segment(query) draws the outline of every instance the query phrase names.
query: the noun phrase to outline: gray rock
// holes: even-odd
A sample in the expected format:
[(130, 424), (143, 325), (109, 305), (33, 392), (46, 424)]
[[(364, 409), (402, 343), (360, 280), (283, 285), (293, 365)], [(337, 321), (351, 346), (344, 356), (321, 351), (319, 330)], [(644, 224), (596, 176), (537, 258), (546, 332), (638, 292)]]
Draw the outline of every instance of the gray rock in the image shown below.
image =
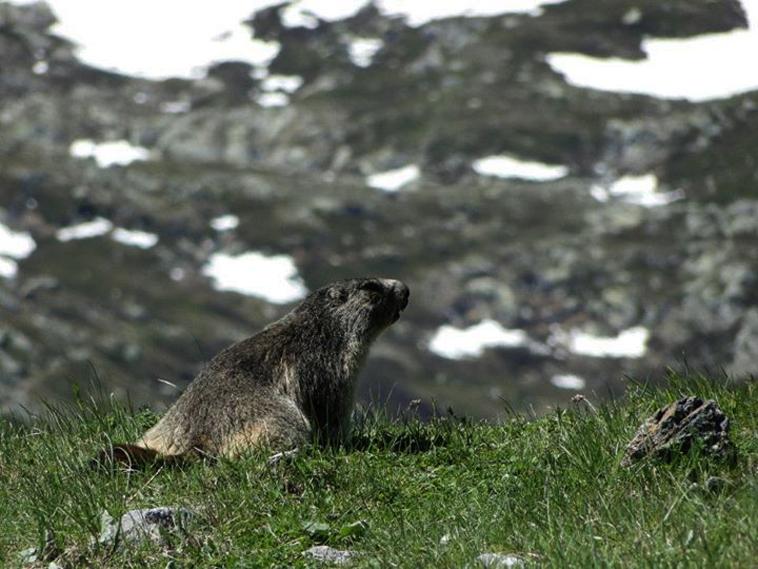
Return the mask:
[(59, 556), (61, 552), (56, 543), (54, 533), (49, 529), (45, 531), (45, 542), (42, 548), (36, 547), (32, 547), (22, 550), (19, 554), (19, 559), (22, 565), (28, 565), (36, 563), (40, 563), (50, 561), (51, 566), (55, 564), (53, 560)]
[(166, 536), (170, 533), (185, 533), (188, 521), (194, 516), (194, 512), (186, 508), (178, 507), (158, 507), (156, 508), (131, 510), (122, 515), (118, 523), (106, 510), (101, 514), (101, 532), (97, 542), (102, 545), (112, 545), (117, 542), (134, 543), (145, 541), (162, 544), (166, 542)]
[(345, 565), (353, 561), (358, 556), (357, 552), (345, 550), (340, 550), (324, 545), (320, 545), (309, 548), (303, 554), (321, 562), (337, 565)]
[(727, 458), (733, 455), (733, 447), (728, 436), (729, 420), (714, 401), (701, 399), (696, 397), (687, 397), (676, 401), (660, 409), (643, 423), (626, 449), (621, 465), (627, 467), (645, 458), (651, 457), (669, 460), (676, 454), (685, 453), (690, 449), (695, 441), (700, 443), (705, 452), (718, 457)]
[(489, 569), (498, 569), (512, 567), (524, 567), (526, 563), (525, 559), (517, 555), (501, 553), (483, 553), (478, 556), (477, 559), (481, 566)]

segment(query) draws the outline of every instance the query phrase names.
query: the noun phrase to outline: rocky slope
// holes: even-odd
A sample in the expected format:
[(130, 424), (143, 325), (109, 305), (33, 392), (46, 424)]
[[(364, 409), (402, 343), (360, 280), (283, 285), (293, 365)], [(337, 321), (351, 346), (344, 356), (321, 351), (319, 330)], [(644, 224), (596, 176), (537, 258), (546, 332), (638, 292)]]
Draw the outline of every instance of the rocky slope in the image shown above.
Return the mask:
[[(674, 362), (726, 368), (739, 375), (754, 372), (758, 346), (758, 198), (758, 92), (700, 104), (575, 88), (545, 62), (546, 54), (558, 51), (641, 59), (642, 36), (682, 37), (746, 26), (740, 3), (683, 0), (596, 2), (573, 0), (544, 7), (541, 15), (453, 18), (412, 27), (369, 6), (350, 18), (309, 28), (284, 26), (280, 7), (259, 11), (249, 22), (254, 37), (282, 44), (267, 73), (303, 78), (284, 106), (264, 106), (265, 74), (240, 61), (217, 64), (203, 79), (148, 81), (90, 68), (77, 60), (73, 45), (49, 31), (55, 16), (44, 4), (0, 5), (0, 225), (18, 240), (33, 238), (34, 250), (0, 257), (10, 268), (0, 280), (0, 405), (7, 411), (72, 394), (71, 382), (99, 381), (107, 391), (153, 405), (171, 400), (210, 355), (287, 311), (287, 306), (232, 292), (218, 292), (204, 270), (214, 253), (290, 255), (308, 289), (341, 277), (374, 274), (404, 278), (412, 289), (412, 304), (402, 320), (376, 345), (363, 378), (364, 398), (401, 405), (413, 398), (481, 416), (494, 416), (508, 404), (539, 409), (571, 396), (549, 381), (556, 376), (579, 376), (598, 393), (620, 392), (624, 373), (643, 377)], [(428, 345), (439, 326), (469, 327), (491, 319), (529, 339), (457, 361), (434, 353)], [(566, 166), (567, 176), (543, 182), (482, 176), (471, 165), (484, 156), (504, 154)], [(125, 140), (149, 151), (149, 160), (107, 167), (70, 155), (71, 144), (79, 140)], [(649, 331), (643, 357), (593, 357), (578, 349), (572, 331), (610, 338), (641, 327)], [(657, 193), (686, 197), (657, 208), (597, 192), (617, 179), (652, 175), (658, 179)], [(112, 232), (85, 239), (62, 239), (60, 229), (99, 219), (158, 237), (156, 244), (142, 249), (118, 241)], [(398, 192), (384, 192), (367, 186), (366, 176), (415, 164), (421, 174)], [(382, 40), (369, 65), (356, 65), (350, 49), (356, 38)], [(239, 217), (239, 227), (218, 231), (210, 221), (229, 213)]]

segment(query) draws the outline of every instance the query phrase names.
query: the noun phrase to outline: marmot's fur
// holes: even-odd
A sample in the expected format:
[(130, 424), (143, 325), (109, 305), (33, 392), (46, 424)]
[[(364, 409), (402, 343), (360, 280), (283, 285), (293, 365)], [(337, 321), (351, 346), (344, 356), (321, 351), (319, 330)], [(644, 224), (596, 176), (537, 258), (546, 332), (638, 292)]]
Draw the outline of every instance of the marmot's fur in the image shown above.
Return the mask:
[(137, 463), (156, 458), (171, 459), (194, 453), (233, 457), (252, 447), (266, 446), (276, 450), (289, 450), (310, 439), (322, 443), (340, 443), (349, 432), (356, 378), (373, 340), (386, 328), (395, 322), (408, 302), (409, 288), (398, 280), (368, 278), (336, 282), (314, 292), (292, 311), (257, 334), (228, 347), (213, 358), (158, 423), (133, 444), (118, 445), (101, 453), (98, 461), (114, 460)]

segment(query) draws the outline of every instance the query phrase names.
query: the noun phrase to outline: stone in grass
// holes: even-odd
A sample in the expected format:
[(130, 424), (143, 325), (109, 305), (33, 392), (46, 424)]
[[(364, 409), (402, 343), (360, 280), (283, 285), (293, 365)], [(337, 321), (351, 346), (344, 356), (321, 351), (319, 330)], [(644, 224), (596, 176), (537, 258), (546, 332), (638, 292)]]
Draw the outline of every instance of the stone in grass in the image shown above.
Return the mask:
[(496, 553), (482, 553), (476, 558), (482, 567), (489, 569), (500, 569), (514, 567), (526, 567), (526, 560), (522, 557), (514, 554)]
[(358, 556), (357, 552), (345, 550), (340, 550), (324, 545), (320, 545), (309, 548), (303, 554), (319, 561), (336, 565), (345, 565), (355, 560)]
[(729, 439), (729, 420), (713, 400), (704, 400), (691, 396), (678, 400), (660, 409), (643, 423), (626, 449), (621, 465), (626, 468), (647, 457), (652, 457), (669, 460), (676, 454), (687, 453), (696, 440), (702, 447), (705, 452), (717, 458), (731, 459), (734, 455), (734, 448)]
[(45, 529), (45, 542), (42, 548), (32, 547), (25, 549), (19, 553), (20, 560), (22, 565), (28, 565), (50, 561), (52, 565), (54, 559), (58, 557), (61, 552), (56, 543), (54, 533), (49, 529)]
[(195, 513), (186, 508), (164, 507), (156, 507), (157, 508), (131, 510), (122, 515), (118, 522), (112, 518), (108, 512), (104, 511), (101, 516), (101, 532), (97, 542), (101, 545), (111, 546), (117, 541), (133, 544), (144, 541), (149, 541), (159, 544), (165, 543), (167, 534), (171, 532), (185, 532), (186, 524)]

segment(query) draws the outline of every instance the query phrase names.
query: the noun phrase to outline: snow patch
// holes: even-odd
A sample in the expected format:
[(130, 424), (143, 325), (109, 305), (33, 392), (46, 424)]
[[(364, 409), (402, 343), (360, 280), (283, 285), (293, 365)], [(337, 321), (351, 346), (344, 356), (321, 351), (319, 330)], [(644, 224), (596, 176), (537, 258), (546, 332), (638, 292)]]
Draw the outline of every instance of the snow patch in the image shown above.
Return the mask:
[(135, 161), (143, 161), (149, 159), (149, 150), (146, 148), (132, 145), (125, 140), (97, 143), (89, 139), (79, 139), (72, 143), (69, 150), (71, 156), (78, 158), (94, 158), (100, 168), (106, 168), (113, 165), (125, 166)]
[(547, 181), (559, 179), (566, 176), (569, 172), (568, 167), (561, 165), (552, 165), (531, 161), (525, 161), (510, 155), (492, 155), (477, 160), (471, 165), (478, 174), (503, 178), (517, 178), (536, 181)]
[(47, 73), (49, 69), (49, 65), (47, 61), (41, 60), (35, 63), (32, 68), (33, 73), (37, 75), (42, 75)]
[[(256, 11), (281, 3), (280, 0), (227, 0), (221, 2), (174, 0), (132, 0), (128, 2), (87, 2), (80, 0), (47, 0), (58, 20), (51, 31), (77, 44), (77, 54), (81, 61), (93, 66), (129, 75), (160, 80), (172, 77), (193, 78), (203, 77), (209, 66), (220, 61), (243, 61), (255, 66), (268, 66), (280, 49), (279, 43), (255, 39), (250, 28), (242, 23)], [(418, 26), (435, 19), (457, 16), (489, 16), (506, 13), (538, 14), (541, 6), (565, 1), (561, 0), (451, 0), (428, 1), (379, 0), (377, 6), (384, 14), (405, 16), (409, 25)], [(291, 3), (280, 12), (284, 26), (315, 28), (320, 20), (333, 21), (350, 17), (369, 4), (369, 0), (343, 0), (339, 2), (322, 0), (299, 0)]]
[(279, 107), (286, 106), (289, 102), (289, 98), (286, 94), (278, 92), (264, 92), (255, 97), (255, 101), (262, 107)]
[[(454, 17), (483, 17), (509, 13), (522, 13), (536, 15), (541, 14), (541, 6), (564, 2), (565, 0), (501, 0), (439, 0), (435, 1), (377, 0), (375, 4), (384, 15), (405, 17), (408, 25), (416, 27), (433, 20)], [(354, 15), (361, 9), (369, 4), (369, 0), (343, 0), (339, 2), (330, 2), (323, 0), (300, 0), (292, 3), (281, 12), (284, 26), (313, 28), (317, 27), (319, 19), (326, 21), (340, 20)]]
[(148, 249), (156, 245), (159, 239), (158, 235), (151, 233), (138, 230), (130, 230), (122, 228), (116, 228), (113, 232), (111, 236), (114, 240), (125, 245), (137, 247), (143, 249)]
[(622, 331), (617, 337), (606, 337), (596, 336), (573, 329), (568, 336), (568, 348), (573, 354), (595, 357), (630, 358), (639, 358), (645, 355), (649, 332), (646, 328), (639, 326)]
[(225, 231), (232, 230), (238, 227), (239, 223), (239, 219), (237, 215), (227, 214), (215, 218), (211, 220), (210, 225), (214, 230), (219, 231)]
[(338, 1), (320, 0), (301, 0), (290, 3), (282, 12), (282, 23), (288, 27), (304, 27), (312, 29), (318, 26), (318, 20), (330, 21), (336, 21), (352, 16), (368, 3), (368, 0), (342, 0)]
[[(686, 39), (643, 39), (642, 47), (648, 57), (637, 62), (616, 58), (598, 58), (576, 53), (555, 53), (547, 55), (547, 62), (556, 71), (564, 75), (568, 82), (577, 86), (607, 91), (642, 94), (661, 98), (684, 99), (696, 102), (725, 98), (758, 89), (758, 67), (753, 63), (758, 49), (758, 0), (740, 0), (748, 16), (749, 28), (722, 33), (706, 34)], [(644, 17), (644, 13), (626, 13), (624, 23), (631, 23)]]
[(446, 0), (409, 2), (405, 0), (378, 0), (378, 6), (382, 12), (392, 15), (405, 15), (408, 25), (415, 27), (422, 25), (430, 21), (444, 18), (457, 17), (485, 17), (508, 13), (522, 13), (536, 16), (541, 14), (541, 7), (545, 5), (561, 3), (566, 0)]
[(187, 2), (183, 0), (132, 0), (128, 2), (84, 2), (80, 0), (47, 0), (59, 21), (51, 31), (74, 42), (80, 59), (90, 65), (130, 75), (153, 79), (165, 79), (171, 77), (195, 78), (204, 76), (206, 68), (216, 62), (233, 60), (267, 65), (279, 51), (280, 44), (253, 39), (251, 29), (240, 22), (249, 18), (254, 11), (276, 4), (278, 0), (227, 0), (223, 2)]
[(349, 42), (348, 50), (350, 58), (353, 64), (359, 67), (369, 67), (378, 51), (383, 47), (384, 43), (381, 39), (375, 38), (355, 38)]
[(612, 196), (618, 197), (626, 202), (646, 207), (656, 207), (666, 205), (686, 197), (682, 189), (669, 192), (657, 192), (658, 180), (656, 176), (652, 174), (640, 176), (625, 176), (615, 181), (607, 188), (600, 185), (594, 185), (590, 190), (591, 195), (598, 201), (605, 202)]
[(214, 286), (217, 290), (238, 292), (242, 294), (259, 297), (273, 303), (282, 304), (302, 299), (308, 292), (291, 257), (284, 255), (266, 256), (257, 252), (248, 252), (236, 256), (223, 253), (217, 253), (211, 256), (208, 263), (204, 266), (202, 272), (214, 281)]
[(15, 232), (0, 222), (0, 256), (4, 256), (16, 259), (22, 259), (28, 257), (36, 248), (36, 243), (28, 232)]
[(576, 375), (570, 374), (559, 374), (552, 377), (550, 381), (553, 386), (564, 389), (578, 390), (583, 389), (586, 385), (586, 381), (582, 378)]
[(503, 347), (521, 347), (529, 344), (529, 338), (523, 330), (515, 329), (507, 329), (494, 320), (488, 319), (473, 326), (461, 329), (448, 325), (443, 325), (436, 331), (429, 344), (429, 350), (440, 356), (450, 359), (461, 359), (481, 356), (486, 348), (502, 346)]
[(374, 188), (389, 192), (394, 192), (413, 181), (419, 178), (420, 174), (420, 168), (416, 165), (407, 165), (407, 166), (393, 170), (383, 172), (370, 175), (366, 179), (367, 185)]
[(295, 75), (270, 75), (265, 77), (261, 83), (261, 88), (265, 91), (282, 91), (288, 93), (292, 93), (301, 87), (304, 81), (302, 77)]
[(73, 240), (85, 239), (100, 236), (108, 233), (113, 229), (113, 225), (109, 220), (99, 217), (94, 220), (59, 229), (56, 233), (56, 236), (59, 241), (65, 242)]
[(15, 277), (18, 271), (18, 265), (16, 261), (2, 256), (0, 256), (0, 277), (3, 278), (10, 279)]

